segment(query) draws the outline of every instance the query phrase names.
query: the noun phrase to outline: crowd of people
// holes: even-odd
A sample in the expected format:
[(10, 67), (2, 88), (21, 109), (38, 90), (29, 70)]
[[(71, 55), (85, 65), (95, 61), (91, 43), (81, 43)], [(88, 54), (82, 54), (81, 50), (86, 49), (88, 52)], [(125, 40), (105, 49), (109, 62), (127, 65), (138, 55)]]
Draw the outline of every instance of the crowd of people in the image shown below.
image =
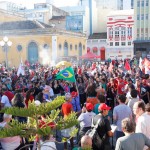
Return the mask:
[[(98, 63), (94, 63), (91, 65), (73, 66), (76, 82), (70, 82), (63, 80), (56, 80), (55, 76), (62, 68), (49, 67), (45, 67), (41, 65), (35, 66), (32, 69), (26, 66), (25, 69), (25, 75), (17, 76), (17, 70), (13, 68), (9, 70), (4, 69), (4, 67), (0, 67), (0, 109), (8, 107), (13, 107), (28, 108), (29, 101), (34, 102), (38, 105), (42, 103), (49, 103), (54, 100), (57, 96), (64, 95), (65, 97), (65, 102), (61, 107), (61, 115), (64, 117), (68, 116), (71, 112), (76, 112), (79, 123), (79, 131), (76, 138), (76, 146), (73, 138), (71, 138), (69, 142), (64, 142), (64, 148), (61, 147), (62, 150), (70, 148), (74, 150), (81, 149), (106, 150), (110, 150), (114, 149), (119, 150), (150, 150), (150, 79), (149, 74), (147, 74), (139, 68), (138, 63), (133, 61), (130, 63), (130, 70), (126, 70), (124, 66), (124, 61), (114, 60), (116, 61), (108, 61), (102, 64)], [(14, 137), (11, 137), (0, 139), (2, 149), (7, 150), (16, 150), (20, 148), (20, 143), (21, 139), (18, 135)], [(7, 114), (1, 114), (0, 119), (0, 127), (3, 128), (8, 127), (8, 123), (11, 121), (12, 117), (20, 122), (27, 122), (27, 118), (23, 117), (12, 116)], [(90, 134), (95, 127), (98, 136), (101, 140), (101, 142), (93, 142), (94, 138)], [(69, 138), (71, 130), (71, 128), (61, 131), (60, 137)], [(53, 149), (56, 149), (57, 145), (52, 141)], [(115, 130), (113, 130), (111, 124), (116, 126)], [(113, 137), (113, 142), (110, 141), (110, 137)]]

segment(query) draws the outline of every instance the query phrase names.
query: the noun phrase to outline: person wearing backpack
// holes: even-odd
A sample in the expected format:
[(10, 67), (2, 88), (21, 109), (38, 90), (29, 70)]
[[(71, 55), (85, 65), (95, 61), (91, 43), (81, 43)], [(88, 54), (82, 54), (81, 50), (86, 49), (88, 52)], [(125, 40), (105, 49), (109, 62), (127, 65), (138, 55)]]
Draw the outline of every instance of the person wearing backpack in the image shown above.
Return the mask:
[[(109, 141), (109, 137), (112, 137), (113, 136), (113, 132), (110, 130), (112, 130), (110, 124), (109, 120), (107, 119), (108, 113), (111, 108), (111, 107), (108, 106), (104, 103), (102, 104), (98, 107), (99, 113), (99, 114), (94, 117), (93, 120), (93, 124), (94, 126), (98, 125), (96, 129), (99, 137), (101, 137), (98, 139), (102, 141), (97, 142), (96, 143), (94, 138), (92, 139), (93, 141), (93, 149), (96, 150), (111, 150), (111, 146)], [(100, 144), (101, 142), (101, 146)]]

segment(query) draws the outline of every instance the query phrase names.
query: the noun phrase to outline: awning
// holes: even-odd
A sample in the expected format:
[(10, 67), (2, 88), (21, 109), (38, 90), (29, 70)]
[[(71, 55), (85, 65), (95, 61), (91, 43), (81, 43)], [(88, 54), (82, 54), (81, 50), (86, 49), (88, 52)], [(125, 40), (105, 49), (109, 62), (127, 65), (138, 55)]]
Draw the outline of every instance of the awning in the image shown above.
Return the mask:
[(98, 48), (96, 47), (94, 47), (92, 48), (93, 52), (97, 52), (98, 50)]
[(87, 49), (87, 53), (90, 52), (90, 48), (88, 46)]
[(100, 50), (101, 51), (105, 51), (105, 47), (101, 47)]

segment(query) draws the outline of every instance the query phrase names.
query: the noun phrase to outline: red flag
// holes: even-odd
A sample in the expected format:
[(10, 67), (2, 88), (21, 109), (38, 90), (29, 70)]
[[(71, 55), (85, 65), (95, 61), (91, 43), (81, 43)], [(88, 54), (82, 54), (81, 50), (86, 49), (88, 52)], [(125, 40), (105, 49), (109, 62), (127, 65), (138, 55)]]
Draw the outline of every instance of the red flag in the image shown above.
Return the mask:
[(143, 62), (143, 65), (147, 67), (150, 66), (150, 62), (146, 57)]
[(127, 70), (131, 70), (131, 68), (129, 63), (126, 59), (125, 66), (126, 71)]
[(113, 66), (112, 62), (111, 62), (108, 69), (110, 73), (113, 69)]

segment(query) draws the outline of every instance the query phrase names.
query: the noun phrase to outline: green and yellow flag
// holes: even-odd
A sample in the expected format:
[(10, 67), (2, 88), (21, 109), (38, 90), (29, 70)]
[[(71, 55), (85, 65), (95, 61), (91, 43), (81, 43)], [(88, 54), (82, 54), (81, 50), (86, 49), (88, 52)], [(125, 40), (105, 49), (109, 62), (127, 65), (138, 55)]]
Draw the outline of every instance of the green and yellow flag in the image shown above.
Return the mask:
[(56, 75), (56, 79), (61, 79), (66, 80), (71, 82), (75, 82), (75, 78), (74, 71), (72, 67), (69, 67), (61, 71)]

